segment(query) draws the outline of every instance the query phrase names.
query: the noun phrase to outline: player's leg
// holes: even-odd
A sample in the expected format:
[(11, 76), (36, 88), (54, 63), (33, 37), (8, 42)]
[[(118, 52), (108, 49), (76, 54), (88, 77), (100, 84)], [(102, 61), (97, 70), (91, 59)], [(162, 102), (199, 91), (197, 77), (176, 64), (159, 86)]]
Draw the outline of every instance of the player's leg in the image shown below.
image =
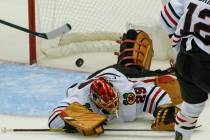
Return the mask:
[(176, 130), (176, 136), (175, 140), (189, 140), (191, 136), (196, 125), (197, 120), (203, 110), (205, 103), (205, 102), (208, 98), (208, 93), (204, 91), (206, 90), (201, 89), (198, 85), (197, 81), (194, 80), (199, 78), (199, 75), (194, 72), (199, 69), (201, 73), (203, 72), (202, 67), (203, 66), (196, 66), (193, 59), (190, 55), (184, 53), (180, 53), (177, 57), (176, 72), (177, 77), (179, 81), (181, 90), (182, 97), (184, 101), (181, 107), (181, 112), (178, 113), (176, 119), (175, 132)]
[(193, 64), (195, 67), (192, 72), (193, 72), (193, 75), (196, 75), (192, 77), (195, 84), (199, 87), (204, 91), (208, 93), (210, 93), (210, 58), (209, 56), (209, 61), (193, 61)]
[(180, 74), (181, 77), (184, 77), (184, 79), (193, 83), (199, 87), (199, 88), (208, 93), (210, 93), (210, 55), (205, 52), (199, 48), (199, 46), (194, 42), (196, 41), (192, 40), (191, 45), (191, 50), (186, 51), (186, 40), (183, 39), (183, 40), (182, 44), (180, 48), (180, 52), (177, 57), (176, 68), (176, 72)]
[(197, 120), (203, 110), (205, 103), (208, 97), (208, 95), (207, 93), (203, 91), (194, 84), (188, 81), (186, 81), (179, 76), (177, 75), (179, 79), (182, 96), (182, 97), (184, 101), (181, 106), (181, 111), (177, 113), (175, 126), (176, 136), (175, 140), (189, 140), (195, 128), (196, 128)]
[(176, 119), (175, 132), (175, 136), (176, 134), (175, 140), (189, 140), (192, 135), (195, 128), (196, 128), (196, 124), (199, 116), (203, 110), (205, 105), (205, 102), (200, 103), (196, 104), (192, 104), (185, 102), (184, 101), (181, 107), (181, 111), (177, 113)]
[(200, 49), (192, 43), (192, 49), (188, 51), (185, 50), (186, 46), (184, 41), (180, 47), (180, 51), (177, 57), (176, 64), (176, 70), (175, 70), (177, 78), (179, 82), (181, 90), (183, 100), (189, 103), (190, 103), (194, 104), (203, 102), (208, 99), (208, 94), (206, 94), (210, 92), (210, 65), (210, 59), (209, 55), (205, 55), (201, 49)]

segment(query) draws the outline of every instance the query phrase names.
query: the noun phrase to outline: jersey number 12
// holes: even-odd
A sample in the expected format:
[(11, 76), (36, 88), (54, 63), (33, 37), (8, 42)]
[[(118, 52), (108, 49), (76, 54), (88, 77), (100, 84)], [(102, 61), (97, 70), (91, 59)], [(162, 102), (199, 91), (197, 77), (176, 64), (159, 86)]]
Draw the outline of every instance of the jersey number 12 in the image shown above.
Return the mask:
[[(188, 12), (187, 12), (185, 20), (183, 29), (181, 30), (181, 34), (184, 35), (188, 34), (189, 32), (190, 34), (190, 29), (192, 25), (192, 17), (197, 7), (197, 5), (193, 3), (190, 3), (188, 6)], [(200, 22), (194, 24), (193, 32), (198, 33), (202, 38), (206, 40), (210, 40), (210, 35), (208, 35), (210, 32), (210, 25), (208, 25), (200, 21)], [(209, 18), (210, 16), (210, 10), (208, 9), (203, 9), (199, 12), (198, 17), (200, 18), (204, 20), (206, 19), (204, 18)], [(205, 32), (206, 32), (206, 33), (203, 37), (200, 33), (201, 30)]]

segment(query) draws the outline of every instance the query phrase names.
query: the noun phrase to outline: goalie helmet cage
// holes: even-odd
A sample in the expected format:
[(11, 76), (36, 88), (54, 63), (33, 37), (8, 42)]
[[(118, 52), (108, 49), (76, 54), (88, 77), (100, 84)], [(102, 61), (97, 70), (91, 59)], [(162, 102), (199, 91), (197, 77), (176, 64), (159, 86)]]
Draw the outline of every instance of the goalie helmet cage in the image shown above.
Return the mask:
[[(36, 63), (39, 55), (54, 57), (60, 57), (69, 55), (69, 53), (74, 54), (79, 52), (92, 50), (95, 51), (114, 51), (118, 50), (115, 43), (118, 38), (129, 28), (139, 28), (143, 30), (149, 34), (153, 41), (155, 54), (158, 49), (162, 49), (158, 51), (158, 57), (163, 56), (163, 48), (164, 44), (160, 44), (163, 40), (156, 42), (158, 40), (156, 38), (160, 36), (160, 32), (159, 17), (160, 11), (162, 4), (161, 0), (99, 0), (37, 0), (28, 0), (29, 25), (29, 29), (33, 31), (42, 32), (47, 32), (56, 28), (66, 23), (68, 23), (72, 26), (72, 30), (66, 35), (57, 38), (52, 40), (44, 40), (31, 35), (30, 35), (29, 39), (30, 49), (30, 64)], [(67, 50), (68, 47), (71, 50)], [(168, 45), (166, 45), (168, 49)]]

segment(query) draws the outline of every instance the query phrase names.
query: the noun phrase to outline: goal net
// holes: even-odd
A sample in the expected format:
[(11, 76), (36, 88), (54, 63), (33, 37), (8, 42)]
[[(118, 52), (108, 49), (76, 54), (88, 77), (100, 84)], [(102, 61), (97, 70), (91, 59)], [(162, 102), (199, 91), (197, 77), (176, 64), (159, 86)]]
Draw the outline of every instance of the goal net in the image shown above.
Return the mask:
[(159, 17), (160, 11), (162, 4), (161, 0), (36, 0), (35, 6), (36, 18), (36, 30), (40, 32), (47, 32), (56, 28), (66, 23), (68, 23), (72, 26), (72, 30), (67, 34), (52, 40), (46, 40), (37, 38), (37, 52), (38, 57), (43, 56), (54, 58), (63, 57), (76, 54), (76, 53), (105, 51), (114, 52), (119, 50), (119, 46), (116, 42), (120, 37), (124, 33), (130, 28), (135, 28), (143, 30), (149, 34), (153, 41), (154, 51), (154, 59), (158, 59), (160, 60), (169, 58), (169, 48), (170, 43), (168, 37), (161, 28), (159, 24)]

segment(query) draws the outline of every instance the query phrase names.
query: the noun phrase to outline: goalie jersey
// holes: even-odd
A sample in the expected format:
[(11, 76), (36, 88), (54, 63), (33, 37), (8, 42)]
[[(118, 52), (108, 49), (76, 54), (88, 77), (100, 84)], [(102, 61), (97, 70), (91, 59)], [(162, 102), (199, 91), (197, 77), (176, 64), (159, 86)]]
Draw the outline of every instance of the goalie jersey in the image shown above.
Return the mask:
[[(141, 81), (134, 81), (136, 82), (131, 81), (124, 75), (120, 72), (113, 68), (108, 68), (103, 70), (96, 74), (94, 74), (87, 79), (71, 86), (67, 91), (67, 97), (58, 104), (52, 112), (49, 118), (49, 128), (64, 128), (65, 124), (59, 115), (61, 111), (72, 103), (77, 102), (88, 107), (88, 108), (97, 113), (107, 116), (108, 121), (118, 117), (124, 121), (131, 121), (135, 120), (138, 114), (142, 112), (147, 112), (152, 114), (157, 107), (163, 104), (171, 103), (171, 100), (166, 92), (158, 87), (153, 84), (155, 83), (145, 83)], [(110, 115), (105, 113), (101, 110), (96, 107), (94, 103), (90, 100), (88, 95), (90, 90), (91, 81), (100, 76), (105, 77), (113, 86), (118, 92), (119, 99), (119, 103), (118, 116), (114, 115)]]
[(182, 38), (187, 38), (187, 46), (188, 46), (187, 50), (191, 50), (191, 45), (190, 45), (193, 39), (195, 41), (198, 47), (208, 54), (210, 54), (210, 4), (210, 0), (170, 0), (164, 7), (162, 11), (161, 12), (161, 23), (164, 29), (166, 30), (170, 37), (172, 37), (173, 42), (172, 46), (174, 47), (178, 45), (181, 41)]

